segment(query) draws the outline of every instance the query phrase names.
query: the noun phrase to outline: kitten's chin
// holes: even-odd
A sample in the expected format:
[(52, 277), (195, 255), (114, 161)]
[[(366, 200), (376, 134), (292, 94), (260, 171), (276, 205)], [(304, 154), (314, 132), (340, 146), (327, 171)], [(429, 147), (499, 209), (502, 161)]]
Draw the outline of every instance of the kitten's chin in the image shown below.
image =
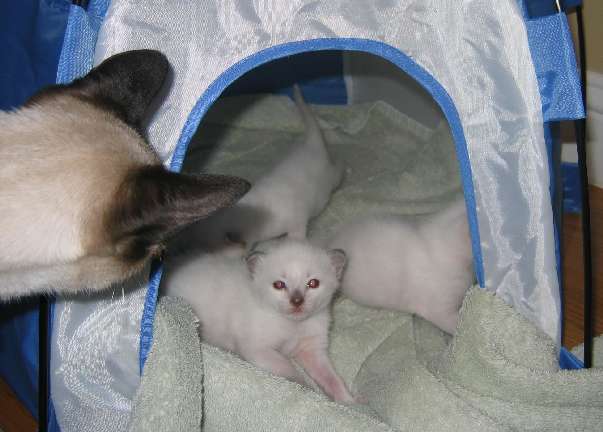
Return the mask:
[(305, 308), (301, 309), (290, 308), (286, 311), (285, 316), (289, 319), (295, 321), (302, 321), (308, 318), (312, 313), (313, 312)]

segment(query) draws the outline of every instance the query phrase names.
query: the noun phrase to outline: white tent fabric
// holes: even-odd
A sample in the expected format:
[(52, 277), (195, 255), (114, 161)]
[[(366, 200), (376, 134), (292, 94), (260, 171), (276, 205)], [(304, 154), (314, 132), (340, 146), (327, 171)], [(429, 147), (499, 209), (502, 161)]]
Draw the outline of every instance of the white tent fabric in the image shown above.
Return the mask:
[[(516, 0), (394, 0), (369, 2), (362, 0), (184, 0), (171, 4), (157, 0), (140, 1), (123, 0), (112, 2), (102, 25), (96, 48), (95, 64), (116, 53), (131, 49), (154, 48), (166, 54), (173, 68), (174, 75), (169, 94), (149, 124), (149, 140), (168, 165), (189, 115), (207, 88), (234, 64), (263, 50), (292, 42), (326, 38), (348, 38), (377, 41), (399, 50), (428, 72), (447, 92), (458, 112), (470, 162), (484, 273), (484, 287), (496, 293), (558, 341), (560, 337), (560, 309), (547, 159), (543, 133), (540, 96), (529, 49), (525, 25)], [(90, 311), (74, 300), (69, 306), (58, 305), (55, 316), (55, 327), (60, 320), (66, 331), (55, 336), (53, 349), (65, 343), (85, 324)], [(142, 308), (140, 289), (126, 296), (127, 307), (115, 305), (124, 316)], [(137, 343), (120, 349), (121, 354), (137, 364)], [(60, 376), (53, 381), (53, 393), (62, 387)], [(107, 344), (117, 343), (117, 334), (109, 334)], [(350, 41), (347, 48), (354, 48), (354, 42)], [(121, 334), (122, 340), (133, 340)]]
[(150, 141), (166, 161), (170, 159), (189, 114), (208, 86), (233, 64), (264, 49), (286, 43), (321, 38), (356, 38), (380, 41), (402, 51), (431, 74), (447, 91), (458, 111), (467, 143), (473, 178), (487, 289), (494, 290), (557, 340), (559, 333), (559, 310), (546, 149), (544, 144), (540, 98), (523, 19), (515, 0), (458, 1), (454, 0), (366, 2), (360, 0), (286, 1), (219, 0), (199, 2), (193, 0), (179, 2), (178, 7), (168, 8), (162, 1), (119, 1), (110, 7), (97, 42), (95, 64), (115, 53), (134, 48), (157, 48), (167, 55), (174, 69), (174, 81), (167, 99), (150, 124)]

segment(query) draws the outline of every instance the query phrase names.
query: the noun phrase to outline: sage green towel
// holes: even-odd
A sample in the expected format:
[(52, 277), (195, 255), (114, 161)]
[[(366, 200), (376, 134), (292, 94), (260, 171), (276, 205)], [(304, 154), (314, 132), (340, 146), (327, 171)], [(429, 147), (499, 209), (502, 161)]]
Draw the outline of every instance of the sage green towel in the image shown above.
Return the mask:
[(136, 394), (128, 431), (135, 432), (162, 431), (162, 432), (199, 431), (201, 426), (203, 399), (203, 368), (197, 320), (190, 306), (180, 299), (164, 297), (157, 304), (154, 326), (154, 341), (144, 368), (140, 386)]
[[(453, 340), (429, 323), (416, 316), (361, 307), (346, 298), (335, 303), (330, 352), (336, 368), (353, 390), (368, 399), (368, 406), (345, 406), (334, 403), (321, 394), (262, 371), (234, 356), (202, 343), (203, 365), (198, 351), (199, 345), (188, 309), (165, 307), (164, 301), (176, 306), (173, 300), (163, 299), (158, 309), (156, 339), (146, 367), (135, 405), (131, 430), (197, 431), (201, 413), (199, 396), (203, 394), (203, 422), (205, 431), (387, 431), (392, 430), (415, 431), (553, 431), (566, 430), (599, 431), (603, 422), (603, 369), (564, 371), (558, 369), (556, 348), (550, 339), (498, 298), (478, 288), (470, 289), (463, 305), (459, 327)], [(189, 315), (183, 320), (163, 316), (170, 313), (182, 316), (183, 310)], [(204, 370), (204, 386), (202, 394), (198, 381)]]
[[(203, 398), (203, 423), (205, 431), (377, 431), (398, 430), (419, 431), (603, 430), (603, 375), (601, 370), (579, 371), (558, 371), (556, 350), (551, 340), (499, 299), (480, 289), (471, 289), (463, 305), (458, 332), (453, 340), (426, 321), (411, 315), (362, 307), (345, 298), (335, 301), (330, 352), (336, 368), (352, 389), (368, 399), (368, 406), (342, 406), (305, 387), (271, 376), (230, 354), (204, 344), (200, 345), (189, 308), (165, 298), (158, 305), (154, 343), (135, 402), (131, 430), (198, 431), (201, 416), (201, 394)], [(315, 237), (325, 237), (340, 221), (364, 212), (414, 214), (434, 211), (458, 194), (460, 186), (454, 148), (446, 124), (430, 131), (381, 102), (351, 107), (314, 107), (333, 155), (343, 159), (348, 168), (341, 188), (336, 191), (327, 209), (312, 223), (311, 231)], [(294, 106), (286, 97), (233, 97), (218, 102), (205, 119), (185, 164), (188, 171), (205, 170), (236, 174), (255, 180), (290, 149), (303, 129)], [(279, 112), (279, 122), (274, 121), (274, 112)], [(204, 372), (203, 392), (200, 384)]]
[(474, 292), (466, 298), (457, 336), (441, 357), (428, 367), (452, 394), (501, 424), (516, 430), (547, 430), (551, 431), (568, 430), (601, 430), (603, 418), (603, 370), (579, 371), (559, 370), (557, 350), (552, 340), (500, 300), (483, 292)]

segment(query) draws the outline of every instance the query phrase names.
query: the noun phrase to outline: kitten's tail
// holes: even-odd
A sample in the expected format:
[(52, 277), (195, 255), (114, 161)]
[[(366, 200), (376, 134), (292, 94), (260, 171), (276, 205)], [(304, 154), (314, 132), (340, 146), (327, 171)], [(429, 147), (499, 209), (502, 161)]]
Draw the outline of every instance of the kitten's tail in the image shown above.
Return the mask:
[(299, 111), (306, 129), (307, 138), (307, 142), (322, 145), (324, 146), (324, 138), (316, 118), (307, 104), (304, 99), (299, 86), (296, 83), (293, 87), (294, 100)]
[(332, 174), (331, 176), (333, 187), (337, 187), (342, 182), (345, 167), (342, 161), (331, 157), (327, 148), (325, 139), (316, 118), (304, 99), (299, 86), (296, 83), (293, 87), (294, 100), (302, 117), (306, 130), (306, 145), (313, 147), (318, 151), (324, 151), (328, 160), (332, 166)]

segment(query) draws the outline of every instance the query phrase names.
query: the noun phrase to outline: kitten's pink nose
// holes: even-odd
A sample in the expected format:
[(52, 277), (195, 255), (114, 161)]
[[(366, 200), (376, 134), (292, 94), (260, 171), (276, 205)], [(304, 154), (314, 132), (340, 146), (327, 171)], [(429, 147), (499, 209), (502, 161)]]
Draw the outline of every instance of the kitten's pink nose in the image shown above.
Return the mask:
[(298, 307), (302, 305), (304, 301), (304, 298), (302, 294), (297, 292), (290, 297), (290, 304), (296, 307)]

